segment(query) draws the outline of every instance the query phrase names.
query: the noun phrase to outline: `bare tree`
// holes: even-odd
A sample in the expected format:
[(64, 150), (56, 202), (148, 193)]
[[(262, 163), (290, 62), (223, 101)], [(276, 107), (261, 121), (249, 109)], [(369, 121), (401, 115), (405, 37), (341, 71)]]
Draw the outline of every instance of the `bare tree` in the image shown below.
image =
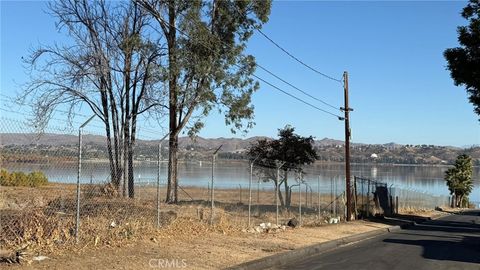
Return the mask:
[(110, 168), (111, 182), (119, 189), (123, 179), (124, 193), (125, 197), (127, 185), (129, 198), (134, 196), (133, 168), (133, 159), (138, 117), (151, 112), (160, 113), (167, 107), (164, 103), (165, 94), (161, 86), (164, 79), (160, 66), (165, 54), (161, 39), (154, 39), (146, 13), (133, 2), (70, 0), (61, 0), (49, 3), (48, 8), (57, 19), (57, 29), (65, 31), (70, 39), (67, 45), (42, 46), (34, 51), (25, 61), (31, 69), (31, 80), (21, 94), (21, 98), (32, 100), (40, 127), (46, 125), (57, 107), (67, 107), (70, 113), (69, 118), (73, 117), (82, 105), (87, 105), (94, 114), (104, 123)]

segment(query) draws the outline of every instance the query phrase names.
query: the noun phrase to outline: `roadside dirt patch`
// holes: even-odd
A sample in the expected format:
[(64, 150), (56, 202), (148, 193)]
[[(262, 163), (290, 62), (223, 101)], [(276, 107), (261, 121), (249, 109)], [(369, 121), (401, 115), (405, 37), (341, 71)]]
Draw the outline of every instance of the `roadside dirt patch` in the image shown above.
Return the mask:
[[(183, 219), (178, 219), (167, 228), (150, 240), (144, 240), (126, 246), (116, 247), (86, 247), (80, 251), (53, 256), (43, 261), (11, 266), (7, 269), (62, 269), (66, 268), (75, 269), (153, 269), (152, 265), (158, 264), (159, 260), (180, 263), (184, 260), (187, 269), (220, 269), (255, 259), (346, 236), (387, 227), (387, 225), (361, 221), (315, 227), (292, 229), (288, 229), (284, 232), (273, 234), (255, 234), (239, 232), (227, 232), (213, 231), (206, 226), (202, 227), (193, 220)], [(175, 269), (175, 267), (166, 268)]]

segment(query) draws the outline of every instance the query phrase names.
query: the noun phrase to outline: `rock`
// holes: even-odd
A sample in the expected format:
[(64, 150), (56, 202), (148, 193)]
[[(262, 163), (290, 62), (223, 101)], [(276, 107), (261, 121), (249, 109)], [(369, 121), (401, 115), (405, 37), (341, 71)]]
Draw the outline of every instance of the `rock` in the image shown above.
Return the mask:
[(255, 231), (259, 233), (263, 232), (263, 228), (259, 227), (261, 226), (256, 226), (255, 229)]
[(331, 224), (335, 224), (339, 223), (339, 219), (337, 218), (330, 218), (328, 223)]
[(299, 223), (297, 219), (296, 221), (296, 218), (293, 218), (289, 220), (287, 224), (288, 226), (293, 228), (298, 227)]
[(47, 258), (49, 257), (45, 256), (40, 255), (40, 256), (33, 257), (32, 260), (35, 261), (42, 261), (46, 259), (49, 259)]

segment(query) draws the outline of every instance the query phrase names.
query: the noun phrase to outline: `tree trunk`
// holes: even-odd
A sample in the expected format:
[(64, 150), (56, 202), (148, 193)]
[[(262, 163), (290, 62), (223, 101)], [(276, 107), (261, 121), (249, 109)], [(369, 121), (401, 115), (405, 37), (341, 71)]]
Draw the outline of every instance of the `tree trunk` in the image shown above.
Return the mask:
[(174, 136), (170, 135), (169, 146), (169, 153), (168, 176), (168, 181), (167, 192), (166, 203), (178, 203), (177, 190), (178, 185), (177, 176), (177, 167), (178, 159), (177, 161), (178, 141), (178, 136)]
[[(279, 183), (278, 186), (278, 192), (277, 190), (279, 200), (281, 205), (281, 207), (285, 207), (285, 204), (283, 196), (281, 190), (281, 184), (283, 183)], [(276, 182), (275, 183), (276, 185)]]
[(457, 207), (463, 207), (463, 200), (464, 196), (465, 195), (461, 194), (458, 196)]
[(285, 204), (287, 208), (289, 208), (291, 204), (291, 192), (289, 192), (288, 179), (288, 171), (285, 170), (284, 173), (284, 180), (285, 198)]
[(115, 174), (112, 182), (118, 191), (120, 184), (120, 177), (122, 173), (121, 168), (120, 154), (122, 150), (121, 151), (121, 146), (119, 143), (121, 134), (120, 133), (119, 125), (118, 120), (118, 113), (117, 109), (114, 95), (112, 91), (111, 82), (108, 82), (108, 93), (110, 109), (111, 116), (112, 122), (111, 120), (113, 132), (113, 146), (114, 150), (113, 152), (114, 156), (115, 170)]
[(133, 115), (132, 119), (131, 128), (131, 134), (129, 139), (128, 152), (128, 192), (129, 198), (134, 198), (134, 193), (135, 195), (134, 189), (134, 174), (133, 163), (134, 151), (134, 147), (136, 140), (136, 115)]
[(110, 175), (112, 184), (114, 184), (115, 179), (117, 178), (116, 174), (117, 170), (115, 166), (114, 157), (114, 155), (112, 149), (112, 145), (111, 138), (110, 129), (108, 124), (106, 124), (106, 129), (107, 145), (107, 149), (109, 161), (110, 171)]
[(171, 0), (168, 4), (169, 30), (166, 34), (167, 38), (169, 67), (169, 129), (170, 133), (169, 140), (169, 153), (168, 176), (168, 181), (166, 203), (178, 203), (177, 191), (178, 189), (177, 168), (178, 134), (178, 127), (177, 123), (178, 109), (177, 98), (178, 100), (177, 85), (177, 80), (178, 78), (176, 62), (176, 38), (175, 17), (176, 15), (175, 2)]
[(128, 150), (127, 154), (128, 158), (128, 196), (130, 198), (134, 198), (134, 179), (133, 160), (133, 147), (131, 142), (128, 146)]

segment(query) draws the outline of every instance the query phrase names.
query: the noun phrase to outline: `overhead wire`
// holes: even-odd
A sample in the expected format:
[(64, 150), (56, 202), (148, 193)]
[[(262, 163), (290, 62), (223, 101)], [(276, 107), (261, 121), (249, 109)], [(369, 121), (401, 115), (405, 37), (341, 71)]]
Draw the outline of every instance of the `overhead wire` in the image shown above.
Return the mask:
[(302, 65), (314, 72), (328, 79), (341, 83), (343, 83), (341, 79), (337, 79), (318, 70), (307, 64), (303, 61), (298, 58), (288, 51), (281, 46), (271, 38), (267, 35), (260, 29), (256, 29), (257, 33), (258, 32), (278, 48), (290, 57)]
[(340, 108), (335, 106), (320, 99), (299, 88), (285, 80), (273, 73), (259, 64), (257, 64), (257, 66), (269, 74), (288, 85), (307, 96), (324, 104), (325, 105), (330, 107), (336, 110), (340, 110)]
[(254, 74), (252, 74), (252, 76), (265, 83), (279, 91), (301, 102), (311, 107), (320, 111), (328, 114), (338, 118), (340, 120), (344, 120), (344, 118), (338, 115), (322, 109), (302, 99), (297, 97), (294, 95), (287, 92), (260, 77)]
[[(344, 120), (344, 118), (338, 115), (325, 110), (318, 107), (292, 94), (291, 94), (284, 90), (276, 86), (264, 79), (258, 76), (259, 75), (252, 74), (252, 76), (269, 85), (275, 89), (301, 102), (317, 110), (322, 112), (333, 116), (340, 120)], [(159, 16), (154, 16), (159, 20), (166, 25), (175, 29), (175, 30), (191, 40), (193, 40), (188, 33), (180, 29), (176, 26), (171, 24)], [(211, 47), (204, 44), (200, 44), (211, 51), (215, 53), (215, 52)], [(341, 110), (340, 109), (323, 101), (322, 102), (327, 104), (337, 110)], [(243, 68), (238, 64), (234, 63), (233, 65), (239, 68)], [(229, 47), (231, 46), (223, 41), (219, 41), (221, 42)], [(268, 70), (262, 66), (261, 68), (264, 70)], [(273, 72), (269, 71), (269, 74), (274, 74)], [(281, 78), (277, 75), (275, 75), (276, 78)], [(300, 89), (297, 87), (293, 87), (298, 90)], [(287, 81), (282, 79), (283, 83)], [(289, 82), (288, 85), (293, 86)], [(186, 17), (183, 14), (184, 20)], [(300, 90), (305, 94), (305, 91)], [(316, 100), (320, 99), (315, 98)]]
[[(328, 79), (341, 83), (343, 83), (343, 81), (318, 70), (318, 69), (314, 68), (310, 65), (301, 60), (297, 57), (284, 48), (266, 34), (261, 30), (261, 29), (258, 28), (254, 29), (258, 32), (263, 36), (270, 42), (290, 57), (302, 65), (314, 72)], [(238, 8), (234, 5), (233, 6), (234, 8), (239, 15), (243, 15), (242, 14)]]

